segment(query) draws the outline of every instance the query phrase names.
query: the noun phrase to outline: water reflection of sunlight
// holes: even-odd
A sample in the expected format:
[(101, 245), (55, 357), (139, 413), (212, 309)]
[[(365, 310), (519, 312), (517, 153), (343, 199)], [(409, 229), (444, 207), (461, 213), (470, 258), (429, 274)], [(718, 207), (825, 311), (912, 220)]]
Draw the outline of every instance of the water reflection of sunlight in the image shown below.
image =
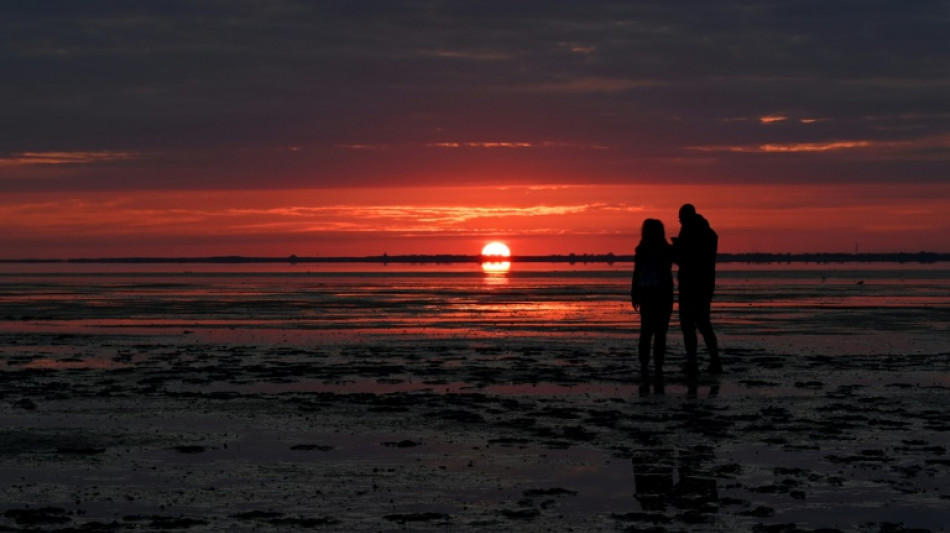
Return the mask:
[(484, 280), (486, 284), (491, 285), (499, 286), (506, 285), (510, 282), (504, 272), (500, 273), (486, 273)]
[(485, 282), (494, 285), (503, 285), (508, 283), (507, 273), (508, 273), (511, 267), (511, 263), (508, 261), (500, 261), (496, 262), (485, 262), (481, 263), (482, 269), (485, 274)]
[(482, 268), (485, 273), (490, 274), (503, 274), (509, 271), (511, 266), (511, 262), (507, 261), (498, 261), (496, 262), (485, 262), (481, 263)]

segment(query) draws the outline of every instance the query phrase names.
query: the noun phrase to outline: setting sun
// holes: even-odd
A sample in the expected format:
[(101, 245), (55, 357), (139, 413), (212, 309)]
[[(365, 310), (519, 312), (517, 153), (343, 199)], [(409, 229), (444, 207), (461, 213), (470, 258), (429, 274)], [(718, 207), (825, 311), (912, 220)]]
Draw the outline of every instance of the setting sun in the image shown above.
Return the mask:
[(501, 257), (510, 257), (511, 253), (509, 248), (505, 244), (495, 241), (497, 242), (492, 242), (484, 246), (481, 253), (482, 256)]
[(510, 248), (503, 243), (495, 241), (484, 246), (481, 252), (482, 257), (489, 260), (482, 262), (482, 270), (488, 274), (503, 274), (509, 271), (511, 264), (507, 259), (511, 256)]

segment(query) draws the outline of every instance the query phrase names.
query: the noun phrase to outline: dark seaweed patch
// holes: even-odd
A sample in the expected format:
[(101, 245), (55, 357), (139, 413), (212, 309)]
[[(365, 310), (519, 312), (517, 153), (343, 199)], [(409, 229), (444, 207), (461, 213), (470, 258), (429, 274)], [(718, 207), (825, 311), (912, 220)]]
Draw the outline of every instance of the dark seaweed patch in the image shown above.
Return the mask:
[(13, 509), (5, 512), (4, 516), (13, 520), (20, 525), (37, 526), (59, 524), (63, 524), (71, 521), (64, 509), (52, 507), (45, 507), (34, 509)]
[(384, 515), (384, 519), (402, 524), (413, 522), (429, 522), (437, 520), (443, 521), (451, 519), (449, 515), (443, 513), (431, 512), (422, 512), (420, 513), (390, 514)]
[(404, 439), (404, 440), (392, 442), (384, 442), (383, 446), (387, 447), (398, 448), (410, 448), (420, 446), (422, 445), (422, 443), (413, 441), (412, 440)]
[(554, 496), (573, 496), (577, 495), (577, 491), (561, 488), (553, 488), (549, 489), (531, 489), (523, 492), (524, 496), (529, 497)]
[(179, 445), (171, 448), (173, 450), (179, 453), (184, 454), (197, 454), (205, 452), (207, 448), (205, 446), (195, 445)]
[(325, 445), (305, 444), (291, 446), (290, 450), (297, 451), (321, 451), (325, 452), (333, 450), (335, 448), (332, 446)]

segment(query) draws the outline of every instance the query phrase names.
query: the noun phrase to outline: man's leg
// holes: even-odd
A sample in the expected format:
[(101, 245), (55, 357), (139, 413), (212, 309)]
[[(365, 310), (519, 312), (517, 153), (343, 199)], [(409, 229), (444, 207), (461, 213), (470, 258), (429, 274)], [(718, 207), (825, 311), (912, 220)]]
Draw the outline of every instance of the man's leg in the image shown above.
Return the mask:
[(696, 326), (703, 337), (705, 344), (710, 355), (710, 364), (709, 371), (713, 373), (720, 373), (723, 371), (718, 351), (718, 341), (711, 323), (711, 299), (706, 299), (697, 306)]
[(686, 369), (686, 373), (696, 373), (698, 369), (697, 363), (696, 306), (694, 299), (687, 295), (681, 293), (679, 300), (679, 318), (684, 340), (684, 346), (687, 358)]

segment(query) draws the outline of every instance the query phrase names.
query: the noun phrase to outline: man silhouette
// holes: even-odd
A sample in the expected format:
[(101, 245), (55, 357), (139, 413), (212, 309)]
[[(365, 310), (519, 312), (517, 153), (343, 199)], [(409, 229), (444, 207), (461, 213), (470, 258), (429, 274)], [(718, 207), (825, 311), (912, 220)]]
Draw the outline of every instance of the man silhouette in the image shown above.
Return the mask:
[(724, 370), (719, 359), (717, 339), (711, 324), (711, 303), (715, 286), (715, 266), (718, 244), (718, 237), (705, 218), (697, 213), (694, 206), (690, 204), (684, 204), (679, 211), (679, 218), (681, 229), (678, 237), (673, 239), (673, 260), (679, 267), (677, 278), (679, 287), (678, 291), (679, 315), (687, 357), (686, 372), (691, 375), (698, 373), (697, 352), (697, 329), (702, 336), (710, 356), (709, 373), (720, 373)]

